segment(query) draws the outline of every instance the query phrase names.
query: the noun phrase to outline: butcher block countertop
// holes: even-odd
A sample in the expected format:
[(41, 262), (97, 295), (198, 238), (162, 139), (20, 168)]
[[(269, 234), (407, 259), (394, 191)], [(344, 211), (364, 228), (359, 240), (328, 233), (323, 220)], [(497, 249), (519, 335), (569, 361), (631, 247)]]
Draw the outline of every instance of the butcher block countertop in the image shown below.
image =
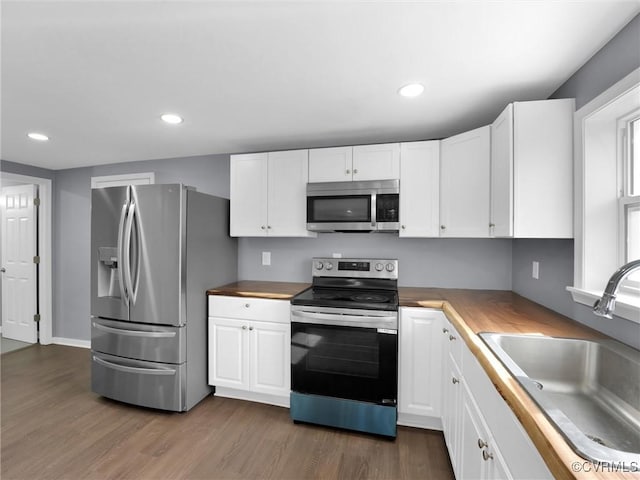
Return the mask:
[[(606, 337), (602, 334), (510, 291), (424, 288), (414, 287), (399, 287), (399, 303), (401, 307), (417, 307), (441, 309), (456, 328), (489, 377), (500, 394), (516, 415), (538, 449), (552, 474), (558, 479), (640, 479), (640, 473), (607, 472), (603, 466), (591, 465), (575, 453), (534, 402), (494, 355), (477, 334), (481, 332), (528, 334), (541, 334), (551, 336), (589, 339)], [(304, 283), (241, 281), (206, 291), (208, 295), (221, 295), (281, 299), (288, 299), (311, 285)]]
[(279, 299), (290, 300), (293, 296), (311, 286), (312, 285), (307, 283), (285, 282), (257, 281), (246, 281), (246, 280), (228, 284), (220, 287), (207, 290), (207, 295), (217, 295), (274, 299)]

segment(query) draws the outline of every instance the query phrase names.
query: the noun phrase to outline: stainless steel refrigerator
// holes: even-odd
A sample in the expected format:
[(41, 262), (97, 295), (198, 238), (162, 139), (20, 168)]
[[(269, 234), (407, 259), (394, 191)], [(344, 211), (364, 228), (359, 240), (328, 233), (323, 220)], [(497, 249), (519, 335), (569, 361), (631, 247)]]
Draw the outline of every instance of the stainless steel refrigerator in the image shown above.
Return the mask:
[(237, 280), (237, 243), (229, 235), (229, 200), (203, 194), (179, 184), (100, 188), (92, 190), (91, 213), (91, 330), (92, 391), (102, 396), (136, 405), (172, 411), (187, 411), (214, 390), (207, 383), (207, 334), (206, 289)]

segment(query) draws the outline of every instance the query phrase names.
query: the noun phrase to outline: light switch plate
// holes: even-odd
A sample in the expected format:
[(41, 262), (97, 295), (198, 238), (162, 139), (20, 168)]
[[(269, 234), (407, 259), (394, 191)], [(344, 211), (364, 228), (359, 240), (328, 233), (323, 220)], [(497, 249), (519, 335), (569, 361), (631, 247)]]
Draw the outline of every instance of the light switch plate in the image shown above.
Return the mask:
[(539, 279), (539, 262), (537, 261), (533, 261), (532, 264), (532, 278), (537, 279)]
[(271, 264), (271, 252), (262, 252), (262, 265), (265, 266), (270, 266)]

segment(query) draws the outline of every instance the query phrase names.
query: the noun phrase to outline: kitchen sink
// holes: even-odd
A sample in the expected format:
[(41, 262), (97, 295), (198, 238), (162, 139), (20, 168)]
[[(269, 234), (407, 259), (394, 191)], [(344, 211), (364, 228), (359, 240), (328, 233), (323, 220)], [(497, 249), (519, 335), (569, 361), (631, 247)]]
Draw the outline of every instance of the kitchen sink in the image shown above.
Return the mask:
[(640, 352), (621, 343), (611, 340), (587, 340), (531, 335), (480, 333), (482, 339), (542, 410), (577, 453), (590, 461), (608, 463), (627, 470), (637, 470), (640, 465)]

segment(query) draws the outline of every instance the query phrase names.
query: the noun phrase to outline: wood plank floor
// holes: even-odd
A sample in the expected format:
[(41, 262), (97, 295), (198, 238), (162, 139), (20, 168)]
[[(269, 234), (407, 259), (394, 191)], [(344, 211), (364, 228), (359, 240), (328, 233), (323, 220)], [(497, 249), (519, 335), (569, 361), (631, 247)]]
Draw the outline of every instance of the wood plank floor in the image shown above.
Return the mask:
[(1, 388), (0, 392), (1, 426), (0, 473), (2, 480), (63, 478), (74, 479), (359, 479), (454, 479), (442, 434), (438, 432), (400, 427), (395, 441), (349, 432), (309, 425), (293, 424), (284, 408), (210, 396), (187, 413), (169, 413), (129, 406), (99, 397), (90, 391), (90, 352), (85, 349), (54, 345), (46, 346), (37, 345), (1, 355)]

